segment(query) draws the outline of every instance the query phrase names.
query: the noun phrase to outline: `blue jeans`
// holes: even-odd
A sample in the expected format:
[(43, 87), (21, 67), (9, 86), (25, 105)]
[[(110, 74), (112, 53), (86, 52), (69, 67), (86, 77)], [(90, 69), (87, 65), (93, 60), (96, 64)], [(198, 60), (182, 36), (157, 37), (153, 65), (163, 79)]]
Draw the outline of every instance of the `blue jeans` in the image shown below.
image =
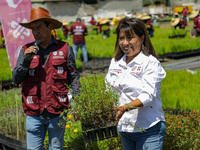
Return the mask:
[(61, 150), (63, 149), (64, 141), (64, 137), (65, 127), (62, 127), (57, 124), (63, 119), (60, 117), (56, 117), (49, 119), (45, 119), (40, 116), (35, 116), (27, 115), (26, 117), (26, 121), (27, 139), (27, 150), (43, 150), (43, 145), (46, 133), (47, 129), (48, 130), (49, 142), (49, 150)]
[(86, 44), (85, 43), (83, 44), (73, 44), (73, 50), (75, 57), (76, 60), (77, 56), (77, 55), (79, 47), (80, 47), (82, 52), (83, 58), (83, 62), (87, 62), (88, 61), (88, 57), (87, 53)]
[(165, 122), (161, 121), (152, 127), (148, 129), (143, 132), (137, 132), (133, 133), (129, 132), (120, 132), (121, 138), (122, 143), (123, 147), (124, 150), (162, 150), (163, 142), (164, 137), (166, 133), (166, 129)]

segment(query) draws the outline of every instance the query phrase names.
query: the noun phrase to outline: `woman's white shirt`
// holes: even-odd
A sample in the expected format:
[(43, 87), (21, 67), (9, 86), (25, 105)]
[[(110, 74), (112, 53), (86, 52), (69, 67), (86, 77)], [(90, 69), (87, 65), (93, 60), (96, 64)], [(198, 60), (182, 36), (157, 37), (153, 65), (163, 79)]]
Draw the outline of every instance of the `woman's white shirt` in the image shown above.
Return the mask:
[(138, 132), (142, 130), (150, 128), (156, 124), (160, 121), (165, 121), (164, 114), (162, 107), (162, 102), (160, 96), (160, 89), (161, 81), (165, 78), (166, 74), (159, 61), (152, 55), (148, 56), (144, 55), (141, 51), (130, 63), (126, 65), (126, 56), (124, 55), (119, 61), (115, 61), (113, 57), (107, 74), (105, 79), (110, 85), (113, 90), (119, 92), (119, 105), (121, 106), (134, 100), (137, 98), (143, 103), (143, 107), (138, 109), (133, 109), (125, 112), (121, 118), (118, 123), (118, 128), (117, 126), (119, 132)]

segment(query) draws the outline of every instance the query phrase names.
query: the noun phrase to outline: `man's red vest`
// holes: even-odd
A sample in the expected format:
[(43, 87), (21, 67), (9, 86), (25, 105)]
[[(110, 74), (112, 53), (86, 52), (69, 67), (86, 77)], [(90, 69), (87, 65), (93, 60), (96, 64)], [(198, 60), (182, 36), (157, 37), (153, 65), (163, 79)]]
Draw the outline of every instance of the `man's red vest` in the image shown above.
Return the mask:
[[(42, 66), (42, 61), (39, 55), (35, 55), (31, 62), (27, 75), (22, 83), (22, 100), (24, 112), (29, 115), (40, 115), (43, 111), (45, 107), (49, 113), (58, 114), (62, 113), (63, 109), (68, 108), (69, 108), (69, 102), (67, 97), (68, 91), (67, 65), (68, 48), (68, 44), (64, 42), (58, 40), (58, 45), (54, 45), (54, 46), (49, 54), (48, 60), (46, 60), (46, 64)], [(24, 46), (24, 50), (28, 47), (32, 45), (32, 43), (31, 43)]]

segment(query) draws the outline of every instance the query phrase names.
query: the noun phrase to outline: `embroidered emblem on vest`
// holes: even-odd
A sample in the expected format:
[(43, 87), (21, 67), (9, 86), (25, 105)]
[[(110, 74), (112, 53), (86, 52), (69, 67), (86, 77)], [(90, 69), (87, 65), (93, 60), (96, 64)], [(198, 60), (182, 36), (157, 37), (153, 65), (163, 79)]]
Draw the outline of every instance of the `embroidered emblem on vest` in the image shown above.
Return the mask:
[(63, 95), (58, 95), (60, 102), (66, 102), (66, 97)]
[(61, 55), (63, 55), (63, 51), (59, 51), (59, 55), (63, 56)]
[(35, 69), (30, 69), (29, 72), (29, 76), (34, 76)]
[(27, 96), (27, 104), (33, 104), (34, 103), (32, 99), (32, 96)]
[(57, 55), (57, 51), (55, 51), (54, 50), (53, 55)]
[(58, 51), (60, 52), (54, 51), (53, 54), (53, 59), (64, 59), (63, 53), (64, 55), (63, 51)]
[(63, 67), (57, 67), (58, 71), (58, 74), (63, 74), (64, 70)]

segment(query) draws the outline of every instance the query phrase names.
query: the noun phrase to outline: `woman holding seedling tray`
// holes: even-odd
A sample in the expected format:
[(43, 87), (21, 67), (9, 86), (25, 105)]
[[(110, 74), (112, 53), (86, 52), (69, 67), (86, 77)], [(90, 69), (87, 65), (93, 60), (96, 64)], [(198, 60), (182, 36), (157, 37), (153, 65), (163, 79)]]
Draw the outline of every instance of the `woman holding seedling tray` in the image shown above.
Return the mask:
[(147, 31), (143, 22), (138, 19), (133, 18), (131, 19), (125, 19), (121, 20), (116, 30), (117, 32), (117, 40), (115, 46), (116, 51), (114, 57), (111, 62), (108, 72), (106, 76), (106, 80), (111, 86), (112, 90), (119, 92), (119, 105), (116, 109), (116, 119), (118, 122), (117, 129), (121, 136), (122, 143), (124, 150), (162, 150), (163, 141), (166, 131), (164, 113), (162, 107), (162, 102), (160, 96), (160, 89), (161, 81), (165, 78), (166, 74), (160, 63), (157, 59), (154, 49), (148, 36)]

